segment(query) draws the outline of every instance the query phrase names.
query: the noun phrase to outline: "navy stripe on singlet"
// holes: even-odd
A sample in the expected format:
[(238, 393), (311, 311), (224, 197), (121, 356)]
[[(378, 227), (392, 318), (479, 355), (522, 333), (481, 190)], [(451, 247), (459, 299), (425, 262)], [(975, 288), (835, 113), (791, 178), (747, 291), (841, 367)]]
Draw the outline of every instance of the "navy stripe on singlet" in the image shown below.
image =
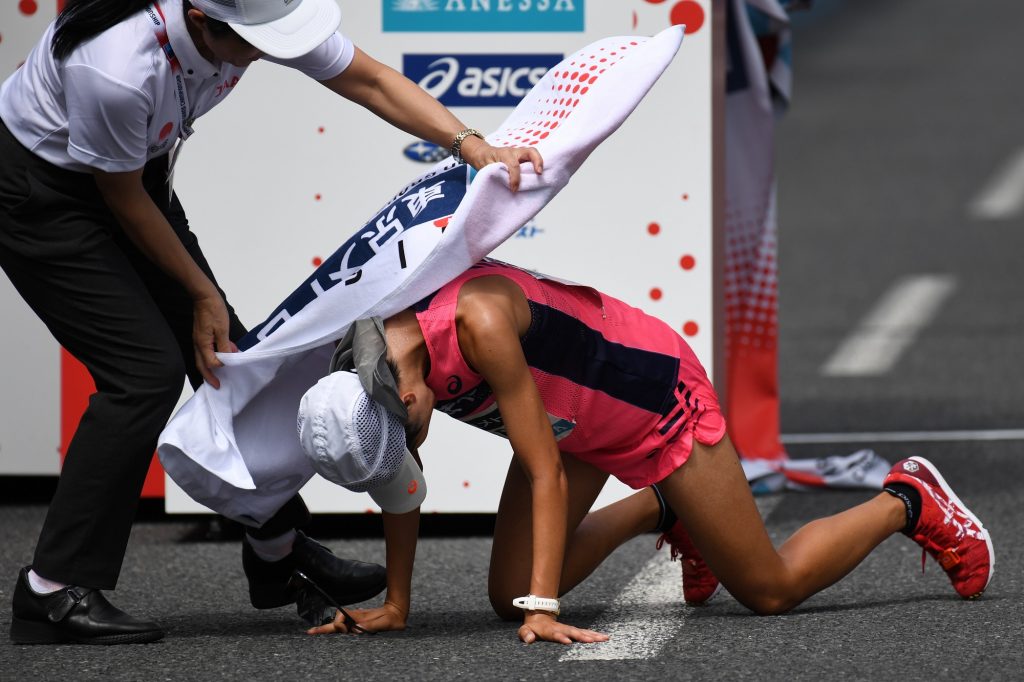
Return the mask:
[(434, 408), (458, 419), (463, 419), (468, 415), (474, 413), (494, 393), (486, 382), (480, 382), (478, 385), (453, 398), (442, 399), (438, 398)]
[(530, 300), (532, 319), (531, 327), (521, 342), (528, 365), (546, 373), (564, 378), (593, 390), (600, 391), (618, 400), (653, 413), (663, 414), (672, 403), (679, 370), (679, 359), (673, 356), (626, 346), (606, 339), (598, 332), (577, 319), (561, 311)]

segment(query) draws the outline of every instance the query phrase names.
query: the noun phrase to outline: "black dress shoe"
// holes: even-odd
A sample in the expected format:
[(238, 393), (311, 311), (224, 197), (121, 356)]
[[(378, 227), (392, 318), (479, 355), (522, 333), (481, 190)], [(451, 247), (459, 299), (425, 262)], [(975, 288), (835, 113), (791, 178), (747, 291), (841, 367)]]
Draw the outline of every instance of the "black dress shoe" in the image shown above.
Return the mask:
[(300, 570), (312, 579), (336, 601), (342, 605), (363, 601), (379, 594), (386, 587), (386, 569), (380, 565), (337, 557), (327, 548), (306, 536), (301, 532), (297, 532), (292, 553), (280, 561), (270, 562), (260, 559), (247, 541), (243, 540), (242, 564), (249, 583), (250, 601), (255, 608), (266, 609), (283, 606), (294, 603), (296, 598), (295, 590), (288, 586), (293, 570)]
[(140, 621), (113, 606), (98, 589), (70, 586), (49, 594), (37, 594), (30, 587), (27, 567), (20, 571), (13, 595), (10, 637), (15, 644), (79, 643), (86, 644), (122, 644), (154, 642), (162, 638), (165, 634), (156, 623)]

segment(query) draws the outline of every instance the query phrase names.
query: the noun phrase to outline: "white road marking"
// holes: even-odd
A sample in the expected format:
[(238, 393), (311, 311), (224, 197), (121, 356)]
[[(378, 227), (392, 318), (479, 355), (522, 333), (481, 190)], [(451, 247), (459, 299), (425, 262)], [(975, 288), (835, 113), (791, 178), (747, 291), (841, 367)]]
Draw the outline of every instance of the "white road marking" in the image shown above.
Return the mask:
[(610, 641), (593, 644), (574, 644), (560, 657), (559, 661), (648, 659), (656, 657), (664, 644), (676, 634), (685, 615), (681, 592), (681, 564), (669, 561), (667, 547), (655, 554), (612, 602), (602, 616), (587, 628), (610, 635)]
[(792, 434), (783, 434), (780, 439), (787, 444), (869, 443), (918, 442), (955, 442), (1024, 440), (1024, 429), (994, 429), (988, 430), (911, 431), (897, 432), (812, 433)]
[(950, 296), (956, 287), (956, 278), (946, 275), (919, 275), (901, 280), (884, 296), (861, 322), (853, 333), (847, 337), (823, 366), (820, 372), (827, 376), (876, 376), (888, 372), (914, 340), (921, 329), (931, 321), (944, 301)]
[[(586, 628), (610, 635), (609, 641), (595, 644), (574, 644), (559, 658), (559, 662), (605, 660), (634, 660), (655, 658), (665, 644), (677, 634), (687, 614), (687, 608), (682, 604), (680, 563), (669, 561), (668, 547), (663, 547), (662, 551), (656, 552), (640, 571), (616, 597), (598, 620)], [(754, 498), (763, 519), (767, 519), (782, 499), (781, 495)]]
[(993, 177), (969, 206), (969, 214), (972, 218), (984, 220), (996, 220), (1014, 217), (1024, 211), (1024, 147), (1015, 153)]

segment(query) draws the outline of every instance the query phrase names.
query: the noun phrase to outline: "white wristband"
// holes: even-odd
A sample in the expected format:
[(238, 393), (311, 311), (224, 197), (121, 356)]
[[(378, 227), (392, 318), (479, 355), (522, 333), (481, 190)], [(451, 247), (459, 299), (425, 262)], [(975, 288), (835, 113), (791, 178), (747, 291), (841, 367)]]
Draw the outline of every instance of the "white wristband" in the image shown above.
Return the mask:
[(513, 599), (512, 604), (516, 607), (524, 610), (547, 611), (559, 616), (560, 610), (560, 603), (559, 599), (541, 597), (531, 594), (526, 596)]

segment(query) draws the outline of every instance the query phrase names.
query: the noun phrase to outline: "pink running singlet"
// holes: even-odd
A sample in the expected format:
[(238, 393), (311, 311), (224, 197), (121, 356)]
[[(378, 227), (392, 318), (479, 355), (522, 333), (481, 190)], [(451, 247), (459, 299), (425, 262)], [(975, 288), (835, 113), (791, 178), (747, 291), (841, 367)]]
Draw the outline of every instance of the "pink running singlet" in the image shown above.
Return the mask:
[(723, 438), (726, 428), (716, 395), (701, 364), (683, 339), (665, 323), (595, 289), (561, 283), (494, 260), (485, 260), (414, 306), (430, 358), (430, 371), (425, 381), (437, 398), (436, 409), (479, 428), (505, 436), (504, 424), (490, 388), (466, 362), (458, 345), (455, 317), (459, 291), (464, 283), (477, 277), (498, 275), (514, 281), (525, 293), (533, 316), (530, 327), (520, 342), (561, 450), (591, 464), (637, 489), (660, 481), (685, 462), (691, 452), (693, 439), (710, 446)]

